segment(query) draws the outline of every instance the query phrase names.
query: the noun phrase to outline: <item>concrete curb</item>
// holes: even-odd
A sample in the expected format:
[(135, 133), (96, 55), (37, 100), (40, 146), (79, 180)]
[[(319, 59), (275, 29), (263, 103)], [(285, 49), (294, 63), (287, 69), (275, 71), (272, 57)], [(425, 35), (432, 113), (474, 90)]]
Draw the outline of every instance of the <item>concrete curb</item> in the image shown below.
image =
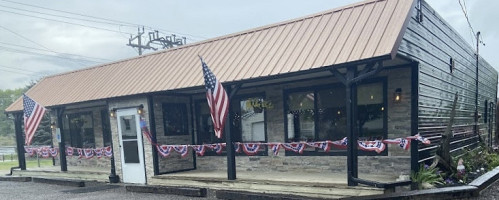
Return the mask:
[(80, 180), (66, 179), (61, 179), (43, 178), (33, 177), (32, 180), (34, 182), (51, 184), (69, 186), (79, 187), (83, 187), (85, 186), (85, 182)]
[(31, 177), (18, 177), (6, 176), (2, 176), (4, 177), (0, 177), (0, 181), (7, 181), (24, 182), (30, 182), (32, 181)]
[(272, 194), (260, 193), (241, 191), (220, 190), (216, 190), (216, 198), (219, 199), (227, 199), (248, 200), (301, 200), (305, 198), (311, 200), (325, 200), (322, 198), (315, 198), (300, 196), (295, 195), (279, 194)]
[(126, 190), (130, 192), (150, 193), (163, 194), (169, 194), (186, 196), (197, 197), (206, 197), (207, 193), (207, 189), (205, 188), (197, 188), (179, 187), (157, 186), (149, 185), (151, 186), (143, 186), (127, 185), (129, 186), (125, 186)]

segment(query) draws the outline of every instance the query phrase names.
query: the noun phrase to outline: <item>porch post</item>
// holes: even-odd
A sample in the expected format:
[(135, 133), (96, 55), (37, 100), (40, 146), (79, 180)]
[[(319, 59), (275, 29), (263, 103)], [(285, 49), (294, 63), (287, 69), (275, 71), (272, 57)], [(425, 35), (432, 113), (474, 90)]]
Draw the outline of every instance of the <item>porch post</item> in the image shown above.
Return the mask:
[(150, 132), (152, 136), (152, 138), (151, 138), (154, 144), (151, 144), (153, 160), (153, 167), (154, 175), (158, 175), (159, 174), (159, 170), (158, 153), (155, 147), (155, 144), (157, 144), (156, 129), (155, 119), (154, 108), (153, 98), (152, 95), (148, 95), (147, 97), (148, 101), (148, 106), (149, 114), (148, 116), (149, 118)]
[(25, 141), (23, 135), (22, 125), (23, 121), (23, 112), (19, 112), (17, 113), (13, 113), (14, 119), (15, 130), (16, 142), (18, 157), (19, 166), (22, 170), (26, 170), (26, 165), (24, 145)]
[(226, 137), (226, 141), (227, 163), (227, 172), (228, 180), (235, 180), (236, 178), (236, 171), (235, 154), (235, 150), (233, 144), (233, 140), (231, 128), (232, 128), (232, 120), (233, 116), (232, 111), (233, 110), (231, 106), (232, 104), (232, 88), (227, 86), (226, 91), (229, 95), (229, 104), (227, 117), (224, 129), (225, 130), (224, 132)]
[[(417, 64), (413, 64), (415, 65), (411, 66), (412, 71), (411, 76), (411, 135), (415, 136), (418, 132), (418, 106), (419, 94), (418, 90), (419, 82), (419, 65)], [(418, 172), (419, 170), (419, 155), (418, 146), (419, 142), (417, 140), (413, 140), (410, 149), (411, 147), (411, 171), (414, 172)], [(414, 187), (416, 186), (411, 186), (415, 188), (411, 188), (413, 189), (418, 189)]]
[(64, 107), (55, 108), (55, 109), (57, 120), (57, 128), (59, 128), (61, 141), (59, 144), (59, 148), (60, 162), (61, 171), (67, 171), (66, 149), (65, 144), (65, 138), (63, 124), (63, 119)]
[(357, 145), (358, 147), (357, 141), (358, 137), (357, 132), (353, 129), (355, 129), (355, 101), (356, 89), (355, 84), (350, 81), (354, 78), (356, 69), (351, 67), (347, 69), (346, 77), (347, 82), (346, 87), (346, 117), (348, 141), (347, 148), (347, 159), (348, 181), (348, 186), (355, 186), (359, 184), (352, 178), (358, 178), (358, 173), (357, 158), (358, 152)]

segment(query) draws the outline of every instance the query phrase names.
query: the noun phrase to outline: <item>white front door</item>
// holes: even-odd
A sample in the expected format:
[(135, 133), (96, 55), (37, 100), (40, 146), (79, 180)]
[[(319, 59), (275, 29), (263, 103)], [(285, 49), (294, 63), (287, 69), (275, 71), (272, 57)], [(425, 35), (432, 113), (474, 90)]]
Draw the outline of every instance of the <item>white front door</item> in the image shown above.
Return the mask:
[(131, 109), (123, 109), (117, 111), (118, 129), (120, 137), (120, 142), (121, 160), (122, 166), (123, 182), (128, 183), (137, 183), (144, 184), (146, 183), (146, 179), (143, 148), (142, 137), (139, 120), (139, 116), (135, 107)]

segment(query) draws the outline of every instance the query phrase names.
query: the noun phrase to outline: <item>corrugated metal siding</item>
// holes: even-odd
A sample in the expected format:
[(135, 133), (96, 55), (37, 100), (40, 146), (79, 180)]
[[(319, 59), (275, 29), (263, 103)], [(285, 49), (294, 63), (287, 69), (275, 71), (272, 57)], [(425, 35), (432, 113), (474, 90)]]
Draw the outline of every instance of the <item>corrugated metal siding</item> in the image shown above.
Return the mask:
[[(399, 49), (399, 53), (419, 61), (419, 110), (418, 114), (419, 122), (418, 129), (421, 134), (432, 140), (432, 146), (420, 146), (420, 163), (432, 158), (448, 123), (450, 118), (451, 107), (455, 92), (459, 93), (455, 121), (453, 128), (454, 136), (451, 143), (451, 151), (457, 154), (462, 147), (472, 147), (477, 144), (478, 136), (473, 134), (475, 103), (475, 80), (476, 61), (473, 48), (463, 40), (461, 36), (453, 29), (423, 1), (423, 8), (424, 18), (422, 23), (418, 23), (416, 16), (418, 12), (414, 11)], [(497, 91), (497, 71), (481, 59), (479, 73), (479, 113), (483, 113), (485, 99), (495, 102)], [(455, 68), (451, 74), (450, 70), (450, 58), (455, 59)], [(485, 130), (486, 126), (481, 118), (480, 130)]]
[[(298, 19), (259, 28), (177, 48), (91, 68), (44, 78), (27, 94), (44, 106), (52, 106), (138, 94), (199, 86), (203, 85), (201, 65), (197, 55), (202, 55), (218, 79), (225, 83), (260, 77), (264, 77), (317, 68), (359, 60), (391, 55), (396, 49), (396, 40), (402, 35), (405, 21), (412, 7), (414, 0), (370, 0)], [(6, 109), (8, 111), (23, 110), (19, 100)]]

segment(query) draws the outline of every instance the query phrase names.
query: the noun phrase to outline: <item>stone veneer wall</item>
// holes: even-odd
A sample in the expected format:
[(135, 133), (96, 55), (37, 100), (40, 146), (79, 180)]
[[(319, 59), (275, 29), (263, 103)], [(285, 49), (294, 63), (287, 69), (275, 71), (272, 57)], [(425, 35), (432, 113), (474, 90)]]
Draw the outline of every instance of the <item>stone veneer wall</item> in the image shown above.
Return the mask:
[[(236, 159), (237, 170), (252, 171), (277, 171), (316, 172), (320, 173), (325, 172), (346, 172), (346, 156), (285, 156), (284, 150), (281, 148), (279, 155), (275, 157), (269, 149), (268, 156), (237, 156)], [(406, 137), (411, 134), (410, 124), (411, 104), (411, 70), (408, 68), (383, 70), (377, 77), (385, 77), (387, 81), (388, 121), (387, 119), (388, 138)], [(283, 91), (287, 89), (329, 84), (335, 79), (332, 77), (329, 79), (325, 79), (267, 86), (242, 90), (237, 94), (253, 93), (265, 91), (266, 99), (274, 104), (274, 109), (267, 110), (266, 116), (267, 124), (267, 137), (269, 142), (284, 142), (285, 135), (285, 131), (283, 115)], [(391, 175), (405, 175), (410, 174), (410, 151), (406, 151), (395, 145), (388, 145), (388, 156), (359, 156), (358, 160), (359, 166), (359, 174), (367, 173), (371, 173)], [(226, 170), (226, 156), (205, 156), (203, 157), (197, 157), (197, 169), (204, 170)], [(392, 99), (396, 88), (402, 88), (402, 101), (399, 103), (394, 103)]]
[[(102, 109), (108, 109), (104, 106), (98, 106), (96, 107), (90, 107), (79, 109), (69, 109), (64, 112), (64, 116), (68, 114), (87, 112), (92, 112), (93, 125), (94, 131), (95, 147), (104, 147), (101, 112)], [(76, 150), (74, 150), (75, 152), (74, 156), (66, 156), (68, 170), (71, 171), (71, 167), (77, 166), (78, 167), (87, 167), (106, 168), (110, 168), (110, 159), (104, 156), (100, 159), (95, 157), (90, 159), (86, 159), (84, 158), (78, 159), (78, 156)], [(56, 138), (56, 131), (52, 129), (53, 146), (57, 147), (59, 146), (58, 141), (54, 138)], [(56, 122), (57, 120), (55, 115), (52, 111), (50, 116), (52, 122)], [(55, 165), (60, 165), (60, 161), (59, 156), (55, 159)], [(68, 130), (68, 127), (65, 127), (65, 130)], [(70, 145), (66, 144), (66, 147)], [(107, 115), (103, 117), (108, 117)]]

